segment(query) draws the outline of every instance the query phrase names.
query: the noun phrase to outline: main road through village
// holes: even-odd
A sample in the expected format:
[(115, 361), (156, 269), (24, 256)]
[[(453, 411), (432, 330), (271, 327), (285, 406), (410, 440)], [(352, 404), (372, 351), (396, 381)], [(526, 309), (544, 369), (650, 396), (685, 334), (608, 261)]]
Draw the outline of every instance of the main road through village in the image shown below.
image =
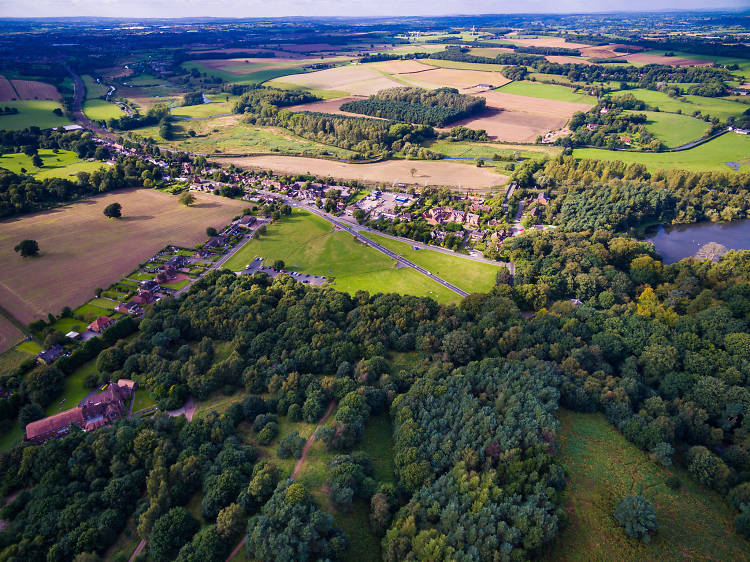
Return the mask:
[[(260, 191), (264, 194), (280, 199), (291, 206), (313, 213), (328, 221), (333, 225), (351, 234), (358, 240), (390, 257), (403, 265), (411, 268), (463, 297), (468, 296), (467, 292), (400, 255), (392, 251), (361, 233), (367, 229), (359, 225), (349, 225), (328, 213), (322, 211), (315, 206), (302, 203), (294, 199), (270, 191)], [(442, 248), (433, 248), (444, 253), (469, 260), (482, 262), (507, 267), (513, 274), (513, 264), (493, 261), (480, 257), (463, 254)], [(386, 236), (392, 239), (410, 244), (416, 248), (426, 248), (426, 245), (414, 241), (410, 239), (394, 236)]]

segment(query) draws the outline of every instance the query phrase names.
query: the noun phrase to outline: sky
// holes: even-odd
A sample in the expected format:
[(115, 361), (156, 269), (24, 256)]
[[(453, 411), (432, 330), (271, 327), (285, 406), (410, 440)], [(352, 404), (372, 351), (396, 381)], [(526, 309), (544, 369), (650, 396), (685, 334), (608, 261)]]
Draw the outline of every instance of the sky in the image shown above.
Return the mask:
[(380, 0), (376, 2), (372, 0), (32, 0), (0, 0), (0, 17), (54, 17), (91, 16), (139, 18), (208, 17), (324, 16), (386, 16), (413, 15), (533, 13), (577, 13), (590, 12), (746, 9), (750, 7), (750, 0), (554, 0), (526, 0), (522, 2), (503, 0), (473, 0), (469, 3), (452, 0)]

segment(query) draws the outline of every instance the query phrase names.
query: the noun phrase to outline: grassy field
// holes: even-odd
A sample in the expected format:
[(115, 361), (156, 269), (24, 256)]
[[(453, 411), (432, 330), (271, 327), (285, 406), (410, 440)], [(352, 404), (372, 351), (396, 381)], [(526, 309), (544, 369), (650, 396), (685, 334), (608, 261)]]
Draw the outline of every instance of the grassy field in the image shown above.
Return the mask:
[[(173, 124), (176, 137), (173, 141), (165, 141), (159, 134), (159, 126), (138, 129), (135, 133), (144, 138), (152, 137), (161, 144), (184, 151), (219, 154), (224, 153), (263, 153), (272, 154), (278, 152), (296, 154), (332, 154), (344, 158), (355, 153), (352, 151), (327, 145), (299, 137), (283, 129), (271, 127), (262, 127), (243, 124), (239, 115), (229, 115), (210, 119), (177, 121)], [(193, 138), (187, 132), (192, 129), (197, 133)], [(192, 107), (207, 107), (214, 104), (207, 104), (203, 106)]]
[(448, 157), (473, 158), (491, 158), (496, 154), (504, 156), (511, 156), (517, 151), (523, 159), (536, 159), (555, 156), (559, 154), (561, 149), (557, 147), (545, 145), (520, 145), (465, 141), (453, 142), (446, 140), (427, 141), (424, 145), (431, 150), (441, 153)]
[(117, 119), (125, 115), (123, 111), (115, 104), (99, 99), (92, 99), (85, 102), (83, 110), (88, 118), (95, 121), (106, 121), (113, 118)]
[(32, 157), (22, 153), (5, 154), (0, 156), (0, 167), (5, 168), (15, 173), (22, 173), (22, 169), (39, 179), (51, 177), (67, 178), (74, 177), (80, 171), (92, 172), (97, 169), (101, 168), (104, 164), (98, 161), (91, 162), (84, 160), (80, 160), (74, 152), (60, 149), (56, 154), (50, 149), (39, 149), (38, 153), (42, 160), (43, 168), (36, 168), (32, 162)]
[(528, 81), (515, 81), (498, 88), (497, 91), (510, 94), (522, 95), (532, 97), (577, 103), (584, 103), (592, 105), (596, 105), (596, 98), (581, 92), (576, 92), (571, 88), (564, 86)]
[(412, 245), (372, 233), (366, 233), (367, 237), (374, 240), (388, 249), (400, 255), (464, 290), (468, 292), (487, 292), (494, 287), (498, 270), (497, 266), (453, 256), (441, 252), (430, 250), (414, 250)]
[(663, 112), (651, 112), (633, 111), (629, 113), (645, 113), (647, 117), (646, 129), (669, 147), (675, 147), (683, 145), (691, 141), (701, 138), (708, 130), (709, 124), (701, 120), (689, 116)]
[[(694, 482), (685, 470), (664, 467), (651, 461), (648, 455), (629, 442), (600, 414), (581, 414), (563, 411), (561, 415), (562, 427), (560, 433), (562, 445), (560, 460), (567, 470), (569, 481), (564, 497), (570, 521), (542, 558), (549, 561), (635, 560), (749, 560), (750, 544), (735, 533), (733, 526), (734, 513), (720, 496)], [(627, 536), (612, 515), (619, 500), (629, 494), (641, 494), (654, 506), (660, 528), (649, 545)], [(676, 475), (682, 482), (682, 488), (673, 492), (664, 482), (671, 475)]]
[(202, 119), (228, 113), (231, 113), (238, 96), (221, 95), (209, 96), (214, 98), (211, 103), (187, 106), (177, 107), (171, 110), (172, 115), (179, 117), (188, 117), (194, 119)]
[(458, 301), (458, 296), (436, 283), (409, 268), (396, 268), (395, 261), (367, 246), (354, 240), (351, 235), (341, 231), (334, 232), (330, 224), (320, 217), (306, 213), (297, 213), (270, 226), (266, 235), (249, 242), (225, 263), (224, 267), (237, 271), (241, 270), (257, 256), (262, 256), (268, 265), (277, 259), (283, 260), (289, 270), (335, 278), (335, 288), (352, 294), (359, 290), (365, 290), (371, 293), (392, 292), (422, 296), (429, 296), (443, 303)]
[(105, 85), (96, 82), (96, 81), (92, 76), (88, 75), (83, 75), (82, 78), (84, 82), (86, 90), (86, 98), (90, 100), (101, 97), (106, 95), (109, 89)]
[(301, 66), (285, 66), (282, 64), (275, 68), (267, 68), (270, 65), (264, 65), (266, 68), (262, 70), (252, 70), (252, 68), (248, 68), (248, 72), (240, 73), (227, 71), (210, 67), (198, 61), (189, 61), (182, 64), (182, 67), (189, 71), (195, 68), (206, 75), (220, 78), (226, 82), (245, 84), (255, 83), (259, 84), (269, 80), (283, 76), (306, 72)]
[(643, 101), (652, 107), (658, 107), (661, 111), (674, 112), (680, 111), (686, 115), (691, 115), (696, 111), (724, 120), (728, 117), (738, 115), (745, 111), (749, 106), (741, 103), (722, 99), (697, 96), (684, 96), (680, 98), (672, 98), (662, 92), (645, 89), (634, 89), (615, 92), (611, 95), (615, 97), (625, 94), (632, 94), (638, 99)]
[(609, 160), (618, 160), (628, 163), (636, 162), (645, 164), (649, 170), (680, 168), (695, 171), (717, 170), (722, 171), (732, 171), (726, 162), (737, 162), (741, 164), (740, 171), (745, 172), (750, 171), (750, 136), (743, 136), (730, 132), (695, 148), (688, 150), (670, 153), (648, 153), (613, 151), (602, 149), (575, 149), (573, 155), (578, 158)]
[(0, 116), (0, 129), (11, 130), (21, 130), (32, 126), (36, 126), (43, 129), (62, 126), (72, 123), (69, 119), (64, 116), (58, 116), (53, 113), (53, 109), (62, 109), (61, 105), (58, 101), (42, 100), (29, 100), (25, 101), (9, 101), (1, 102), (3, 107), (16, 107), (20, 113)]
[[(133, 271), (135, 267), (167, 244), (190, 247), (205, 240), (205, 227), (223, 227), (246, 206), (246, 202), (204, 194), (196, 193), (197, 202), (189, 208), (181, 205), (175, 196), (148, 189), (134, 189), (114, 192), (62, 207), (0, 222), (0, 255), (6, 255), (6, 267), (0, 269), (0, 301), (9, 312), (26, 324), (51, 312), (57, 313), (65, 306), (74, 306), (90, 299), (97, 287), (105, 288)], [(19, 241), (28, 238), (36, 239), (40, 246), (40, 257), (23, 259), (11, 250)], [(120, 220), (108, 220), (102, 213), (103, 208), (114, 201), (122, 204), (124, 217)], [(83, 235), (94, 231), (96, 235)]]

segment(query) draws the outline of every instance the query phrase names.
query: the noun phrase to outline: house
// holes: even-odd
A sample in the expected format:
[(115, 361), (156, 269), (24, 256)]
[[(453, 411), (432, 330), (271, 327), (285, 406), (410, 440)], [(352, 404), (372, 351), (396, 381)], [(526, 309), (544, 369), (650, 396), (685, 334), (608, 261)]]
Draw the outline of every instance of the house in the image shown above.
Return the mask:
[(138, 290), (141, 291), (148, 291), (152, 292), (158, 290), (160, 287), (158, 282), (154, 280), (145, 280), (140, 282)]
[(542, 192), (538, 194), (536, 201), (540, 204), (544, 206), (545, 206), (549, 203), (549, 199), (545, 193), (543, 192)]
[(189, 265), (189, 261), (187, 257), (179, 254), (174, 256), (173, 256), (166, 262), (166, 266), (169, 266), (175, 269), (180, 269)]
[(89, 396), (81, 406), (27, 424), (25, 440), (37, 444), (55, 438), (61, 438), (68, 434), (72, 425), (76, 425), (84, 431), (90, 431), (109, 424), (122, 417), (126, 412), (127, 401), (131, 398), (136, 387), (136, 383), (129, 379), (120, 379), (116, 384), (110, 381), (104, 391)]
[(586, 128), (590, 131), (595, 131), (598, 129), (599, 125), (594, 123), (588, 123), (590, 124), (586, 124)]
[(66, 336), (64, 337), (71, 339), (71, 340), (75, 340), (79, 339), (81, 335), (79, 332), (74, 331), (70, 331), (64, 335)]
[(750, 129), (746, 129), (734, 128), (733, 131), (737, 134), (745, 135), (749, 135), (750, 133)]
[(98, 333), (101, 333), (109, 327), (115, 323), (115, 320), (107, 316), (100, 316), (90, 324), (87, 327), (88, 330)]
[(130, 303), (134, 303), (141, 306), (155, 302), (156, 298), (153, 292), (139, 289), (139, 293), (131, 299)]
[(480, 221), (480, 215), (471, 213), (467, 213), (466, 216), (466, 225), (474, 227), (479, 227)]
[(624, 144), (629, 145), (632, 143), (632, 138), (628, 136), (624, 136), (620, 137), (620, 139)]
[(38, 361), (43, 364), (50, 365), (58, 359), (65, 354), (65, 352), (62, 346), (58, 344), (56, 344), (51, 347), (38, 353), (37, 356)]
[(242, 217), (237, 221), (237, 225), (243, 228), (248, 228), (252, 226), (256, 221), (255, 217), (250, 215), (246, 215)]
[(477, 88), (489, 89), (493, 89), (493, 85), (485, 83), (481, 83), (476, 85)]
[(141, 315), (143, 311), (142, 307), (137, 303), (136, 303), (131, 300), (127, 303), (123, 303), (119, 305), (115, 310), (124, 314)]
[(600, 109), (600, 114), (606, 114), (608, 113), (608, 109), (605, 107), (604, 107)]
[(226, 238), (223, 236), (214, 236), (207, 241), (204, 246), (210, 249), (217, 249), (226, 245)]

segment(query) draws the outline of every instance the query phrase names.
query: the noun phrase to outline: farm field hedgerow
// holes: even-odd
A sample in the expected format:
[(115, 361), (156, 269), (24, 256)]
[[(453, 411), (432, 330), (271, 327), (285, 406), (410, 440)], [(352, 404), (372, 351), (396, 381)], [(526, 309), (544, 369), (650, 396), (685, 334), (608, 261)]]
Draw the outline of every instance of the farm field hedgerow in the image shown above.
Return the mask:
[(263, 257), (265, 265), (270, 265), (274, 260), (281, 259), (289, 270), (335, 278), (335, 288), (353, 294), (358, 290), (365, 290), (371, 293), (392, 292), (422, 296), (430, 296), (443, 303), (457, 301), (457, 295), (409, 268), (396, 268), (393, 260), (362, 243), (356, 242), (351, 235), (341, 231), (334, 231), (329, 223), (318, 216), (299, 212), (270, 226), (266, 234), (249, 242), (227, 261), (224, 267), (239, 272), (257, 256)]
[[(662, 466), (651, 461), (647, 454), (629, 442), (600, 414), (585, 414), (562, 411), (560, 437), (562, 446), (559, 460), (567, 470), (569, 481), (564, 496), (570, 523), (549, 546), (541, 559), (553, 561), (626, 560), (748, 560), (748, 543), (735, 532), (733, 522), (735, 515), (724, 499), (716, 493), (697, 484), (685, 470)], [(626, 535), (612, 515), (619, 500), (629, 494), (640, 494), (654, 506), (660, 528), (648, 545)], [(675, 491), (666, 486), (666, 478), (674, 474), (682, 481), (682, 487)]]
[(367, 233), (366, 236), (392, 251), (400, 255), (464, 290), (471, 293), (476, 292), (487, 292), (495, 286), (498, 266), (453, 256), (435, 250), (414, 250), (411, 245), (372, 233)]
[(575, 149), (572, 154), (577, 158), (608, 160), (619, 160), (628, 164), (633, 162), (642, 163), (650, 170), (679, 168), (694, 171), (704, 171), (709, 170), (732, 171), (726, 162), (736, 162), (740, 164), (740, 172), (750, 171), (750, 136), (738, 135), (730, 132), (692, 149), (677, 152), (647, 153), (616, 151), (612, 151), (604, 149)]
[[(90, 299), (97, 287), (107, 287), (132, 271), (138, 265), (168, 244), (190, 248), (205, 240), (206, 226), (223, 227), (247, 206), (246, 202), (196, 192), (197, 202), (190, 207), (182, 206), (174, 196), (150, 189), (134, 189), (118, 191), (61, 207), (1, 222), (0, 254), (7, 257), (8, 267), (0, 268), (0, 303), (20, 321), (26, 324), (51, 312), (58, 313), (65, 306), (75, 306)], [(36, 258), (22, 258), (12, 250), (19, 240), (30, 238), (38, 240), (41, 255)], [(103, 208), (113, 202), (119, 202), (123, 208), (123, 219), (111, 221), (102, 215)], [(96, 231), (96, 236), (82, 235)]]
[(62, 109), (61, 105), (58, 101), (44, 100), (28, 100), (24, 101), (5, 101), (0, 103), (4, 107), (18, 108), (18, 113), (0, 116), (0, 129), (13, 130), (20, 130), (35, 126), (43, 129), (67, 125), (72, 122), (63, 115), (59, 116), (53, 113), (53, 109)]

